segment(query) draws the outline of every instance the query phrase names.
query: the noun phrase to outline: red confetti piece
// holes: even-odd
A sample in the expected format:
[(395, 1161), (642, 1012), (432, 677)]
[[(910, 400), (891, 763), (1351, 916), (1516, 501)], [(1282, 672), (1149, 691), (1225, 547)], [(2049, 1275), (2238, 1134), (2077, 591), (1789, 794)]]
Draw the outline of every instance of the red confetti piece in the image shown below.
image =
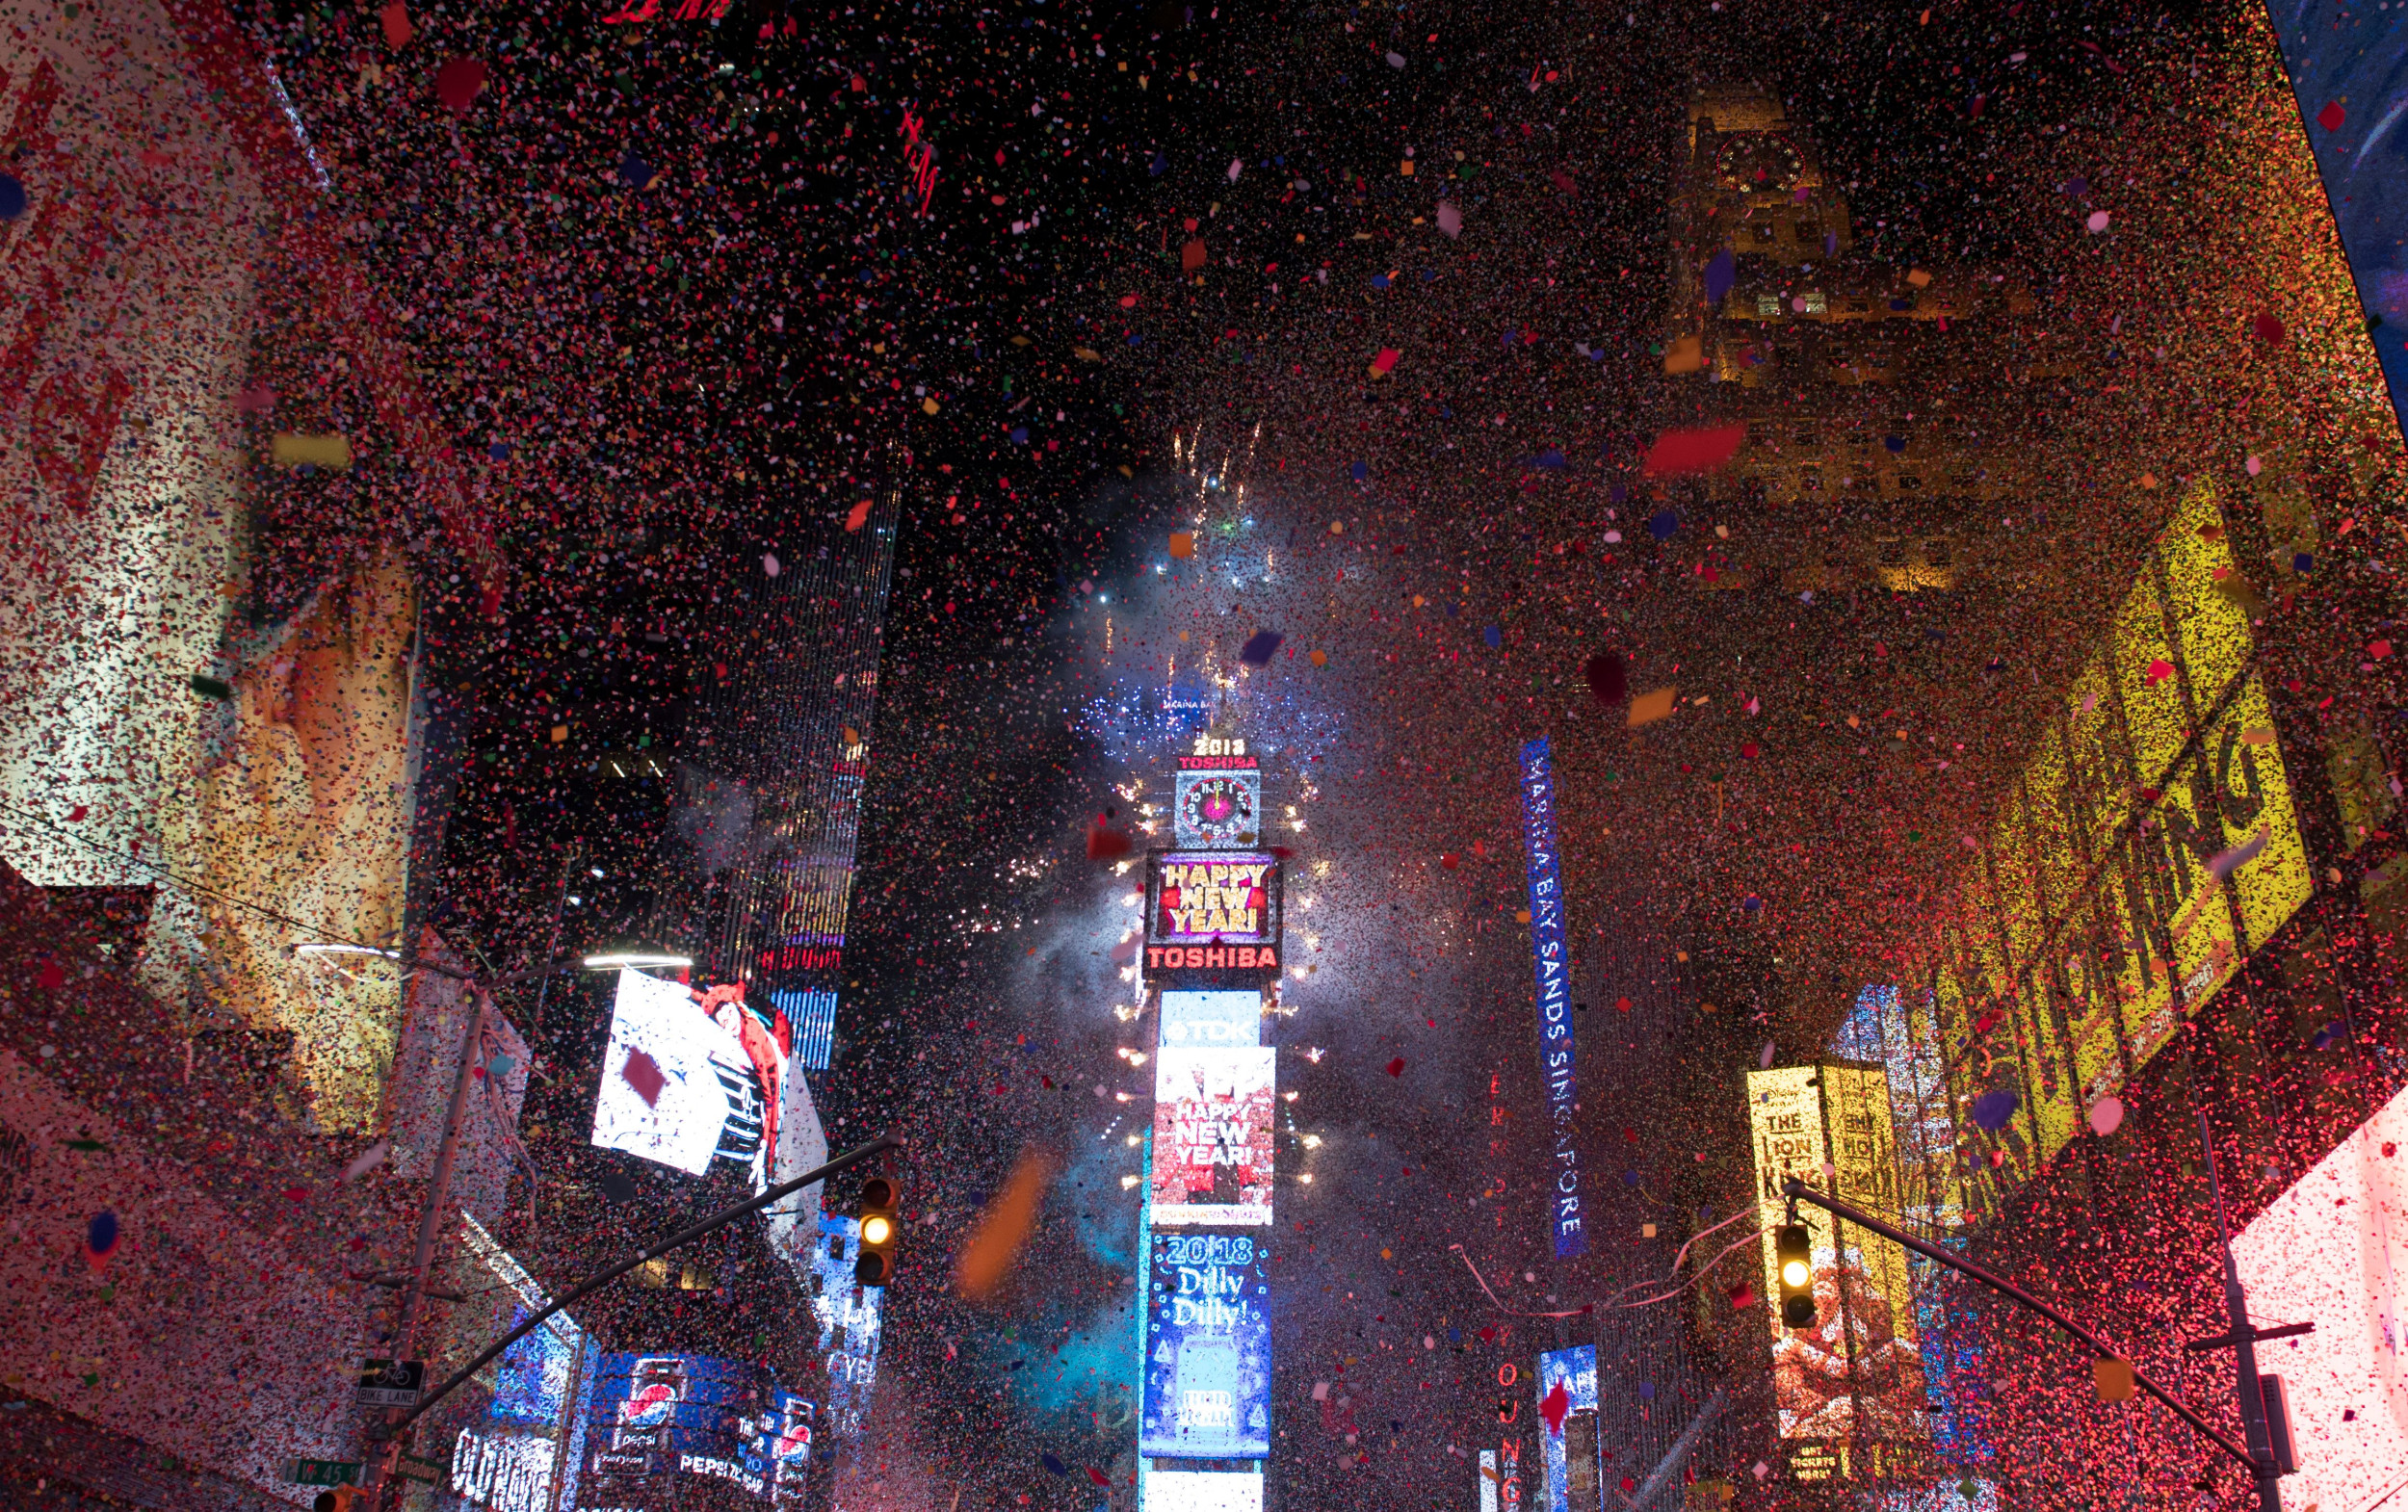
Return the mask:
[(655, 1107), (659, 1096), (666, 1085), (666, 1078), (649, 1054), (640, 1049), (631, 1052), (620, 1072), (621, 1077), (643, 1100), (647, 1107)]
[(1405, 1065), (1405, 1060), (1401, 1057), (1392, 1058), (1385, 1068), (1388, 1075), (1400, 1078)]
[(2328, 132), (2339, 130), (2344, 122), (2345, 113), (2343, 106), (2338, 102), (2328, 102), (2318, 113), (2316, 119), (2317, 125)]
[(434, 82), (435, 92), (441, 104), (457, 116), (465, 117), (485, 86), (487, 78), (486, 65), (479, 59), (454, 59), (445, 63), (437, 71)]
[(1658, 437), (1644, 458), (1642, 472), (1647, 476), (1674, 476), (1712, 473), (1729, 463), (1746, 435), (1745, 426), (1739, 425), (1699, 430), (1665, 432)]

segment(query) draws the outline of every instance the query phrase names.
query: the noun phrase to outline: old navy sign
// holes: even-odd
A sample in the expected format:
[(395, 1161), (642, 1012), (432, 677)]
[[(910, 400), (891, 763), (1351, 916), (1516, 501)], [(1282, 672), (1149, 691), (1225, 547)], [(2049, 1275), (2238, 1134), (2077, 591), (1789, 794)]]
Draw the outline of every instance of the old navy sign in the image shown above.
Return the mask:
[(1548, 740), (1543, 737), (1525, 743), (1520, 752), (1519, 775), (1528, 863), (1528, 883), (1542, 1064), (1553, 1139), (1550, 1204), (1556, 1256), (1560, 1259), (1585, 1255), (1585, 1245), (1574, 1137), (1577, 1090), (1562, 890), (1558, 865), (1555, 786)]

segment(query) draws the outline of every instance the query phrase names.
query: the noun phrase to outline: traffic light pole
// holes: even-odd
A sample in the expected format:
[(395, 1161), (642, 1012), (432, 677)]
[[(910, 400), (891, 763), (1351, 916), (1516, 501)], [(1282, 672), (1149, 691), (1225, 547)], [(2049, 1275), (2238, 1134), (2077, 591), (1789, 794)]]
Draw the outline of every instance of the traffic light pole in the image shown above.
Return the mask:
[(890, 1132), (810, 1171), (765, 1189), (760, 1195), (722, 1210), (619, 1263), (585, 1279), (493, 1343), (391, 1421), (370, 1424), (369, 1436), (380, 1446), (370, 1472), (372, 1489), (380, 1487), (400, 1450), (401, 1436), (408, 1426), (498, 1356), (561, 1311), (649, 1261), (660, 1258), (742, 1217), (885, 1152), (903, 1148), (905, 1140)]
[[(2126, 1360), (2105, 1341), (2054, 1307), (2001, 1277), (1938, 1245), (1932, 1244), (1792, 1179), (1782, 1188), (1789, 1199), (1810, 1203), (1977, 1281), (2056, 1325), (2091, 1348), (2102, 1360)], [(2251, 1472), (2260, 1486), (2263, 1512), (2282, 1512), (2271, 1457), (2262, 1462), (2241, 1446), (2133, 1367), (2135, 1384), (2169, 1407), (2200, 1433)]]

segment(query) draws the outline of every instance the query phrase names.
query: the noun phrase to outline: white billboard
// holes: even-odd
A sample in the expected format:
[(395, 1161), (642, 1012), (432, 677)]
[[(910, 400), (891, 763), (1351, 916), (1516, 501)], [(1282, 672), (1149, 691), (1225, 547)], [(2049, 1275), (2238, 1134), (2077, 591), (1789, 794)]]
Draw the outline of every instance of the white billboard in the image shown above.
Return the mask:
[(1238, 990), (1166, 990), (1162, 994), (1159, 1043), (1163, 1048), (1214, 1047), (1255, 1047), (1259, 1043), (1265, 995), (1257, 988)]
[(1228, 1473), (1164, 1471), (1148, 1473), (1143, 1491), (1147, 1512), (1262, 1512), (1264, 1503), (1263, 1475), (1259, 1473)]
[(597, 1100), (591, 1141), (597, 1147), (625, 1151), (694, 1175), (703, 1174), (719, 1150), (732, 1114), (746, 1112), (757, 1132), (761, 1110), (757, 1091), (745, 1110), (732, 1106), (728, 1072), (749, 1071), (749, 1061), (737, 1036), (704, 1012), (685, 985), (622, 968)]
[(1269, 1225), (1272, 1220), (1273, 1135), (1275, 1051), (1270, 1047), (1180, 1048), (1165, 1044), (1158, 1051), (1151, 1198), (1154, 1225)]
[(2260, 1344), (2257, 1357), (2260, 1373), (2281, 1376), (2288, 1394), (2298, 1470), (2283, 1486), (2287, 1505), (2369, 1509), (2408, 1488), (2408, 1090), (2397, 1095), (2247, 1225), (2234, 1242), (2235, 1257), (2259, 1326), (2315, 1321), (2313, 1334)]

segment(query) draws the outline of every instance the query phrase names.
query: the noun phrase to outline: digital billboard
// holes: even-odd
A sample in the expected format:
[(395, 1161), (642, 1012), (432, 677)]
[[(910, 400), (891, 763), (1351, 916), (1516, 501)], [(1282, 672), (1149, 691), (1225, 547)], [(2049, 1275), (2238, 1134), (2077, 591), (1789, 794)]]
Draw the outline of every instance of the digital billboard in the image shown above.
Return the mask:
[(756, 1191), (765, 1189), (772, 1175), (807, 1169), (824, 1160), (825, 1141), (802, 1077), (790, 1074), (792, 1029), (782, 1009), (765, 1015), (746, 1004), (742, 983), (696, 992), (683, 984), (622, 968), (597, 1098), (592, 1144), (626, 1151), (697, 1176), (721, 1158), (743, 1168)]
[[(1867, 1231), (1851, 1230), (1844, 1252), (1836, 1241), (1831, 1214), (1810, 1203), (1798, 1206), (1797, 1221), (1809, 1230), (1817, 1322), (1792, 1329), (1781, 1322), (1775, 1230), (1789, 1220), (1784, 1185), (1793, 1177), (1828, 1190), (1822, 1168), (1828, 1163), (1840, 1171), (1837, 1196), (1883, 1211), (1898, 1210), (1896, 1156), (1886, 1072), (1876, 1068), (1794, 1066), (1750, 1072), (1746, 1081), (1761, 1234), (1762, 1295), (1771, 1335), (1777, 1433), (1783, 1440), (1900, 1440), (1928, 1437), (1930, 1427), (1911, 1274), (1902, 1246)], [(1841, 1131), (1835, 1145), (1825, 1112), (1826, 1101)]]
[[(1601, 1446), (1598, 1417), (1597, 1352), (1593, 1344), (1540, 1353), (1536, 1380), (1548, 1512), (1586, 1512), (1603, 1505), (1598, 1468)], [(1550, 1401), (1559, 1387), (1564, 1394), (1560, 1418), (1554, 1418)]]
[(1274, 1160), (1275, 1051), (1271, 1047), (1189, 1048), (1158, 1047), (1150, 1197), (1154, 1225), (1269, 1225), (1271, 1221)]
[(771, 1488), (773, 1447), (781, 1428), (773, 1389), (765, 1371), (749, 1364), (703, 1356), (617, 1352), (599, 1355), (589, 1425), (588, 1451), (582, 1504), (626, 1506), (656, 1505), (679, 1495), (676, 1488), (703, 1481), (721, 1482), (767, 1500)]
[(714, 1158), (732, 1112), (727, 1082), (746, 1059), (737, 1037), (698, 1009), (687, 986), (622, 968), (598, 1093), (591, 1142), (598, 1147), (625, 1151), (694, 1175), (702, 1175)]
[(1165, 1048), (1212, 1047), (1252, 1047), (1259, 1043), (1265, 995), (1257, 989), (1233, 990), (1166, 990), (1161, 995), (1159, 1044)]
[(1269, 853), (1241, 852), (1191, 853), (1172, 851), (1149, 856), (1147, 944), (1164, 946), (1226, 945), (1276, 946), (1280, 937), (1278, 863)]
[(1173, 833), (1175, 845), (1186, 849), (1249, 847), (1259, 844), (1259, 817), (1261, 802), (1261, 775), (1252, 757), (1184, 757), (1173, 780)]
[(1506, 1438), (1498, 1448), (1482, 1448), (1479, 1454), (1479, 1493), (1480, 1512), (1522, 1512), (1523, 1489), (1519, 1440)]
[[(1148, 1456), (1195, 1459), (1263, 1458), (1269, 1455), (1271, 1358), (1267, 1246), (1251, 1235), (1156, 1233), (1150, 1242), (1147, 1346), (1139, 1452)], [(1149, 1483), (1149, 1503), (1161, 1478)]]
[(2237, 570), (2215, 486), (2203, 477), (2186, 492), (2092, 653), (2035, 739), (2033, 754), (2007, 795), (1925, 950), (1919, 982), (1931, 985), (1948, 1062), (1949, 1096), (1964, 1146), (1978, 1156), (1965, 1195), (1991, 1208), (2079, 1133), (2088, 1108), (2120, 1086), (2285, 924), (2312, 892), (2307, 855), (2263, 676), (2251, 664), (2252, 622), (2230, 587)]
[(1550, 1221), (1557, 1259), (1583, 1256), (1586, 1249), (1575, 1136), (1575, 1114), (1578, 1099), (1569, 986), (1569, 957), (1564, 920), (1556, 821), (1556, 795), (1548, 739), (1543, 737), (1525, 743), (1519, 755), (1519, 779), (1528, 862), (1527, 876), (1542, 1062), (1552, 1136)]
[[(489, 1380), (490, 1392), (481, 1418), (462, 1423), (453, 1444), (449, 1473), (450, 1491), (467, 1502), (504, 1512), (550, 1512), (562, 1469), (577, 1451), (571, 1443), (578, 1421), (578, 1369), (589, 1340), (571, 1316), (562, 1312), (503, 1352)], [(518, 1326), (549, 1299), (528, 1272), (473, 1217), (462, 1214), (463, 1262), (473, 1258), (470, 1303), (455, 1310), (434, 1363), (445, 1370), (486, 1339)], [(573, 1505), (574, 1476), (560, 1499)]]
[(2249, 1222), (2233, 1243), (2235, 1260), (2259, 1326), (2314, 1321), (2314, 1333), (2258, 1345), (2258, 1370), (2283, 1378), (2300, 1470), (2284, 1480), (2287, 1505), (2370, 1509), (2408, 1487), (2408, 1091), (2401, 1091)]
[(859, 1230), (857, 1217), (821, 1212), (817, 1221), (818, 1241), (810, 1263), (816, 1278), (811, 1304), (827, 1382), (827, 1398), (818, 1422), (829, 1435), (850, 1436), (859, 1431), (871, 1401), (882, 1329), (883, 1289), (863, 1287), (854, 1280)]
[(770, 1464), (773, 1505), (801, 1505), (807, 1487), (810, 1463), (815, 1445), (818, 1415), (816, 1404), (795, 1393), (777, 1389), (772, 1398), (773, 1422), (770, 1431), (767, 1458)]
[(1260, 1472), (1209, 1472), (1153, 1471), (1145, 1477), (1146, 1512), (1262, 1512), (1264, 1505), (1264, 1477)]

